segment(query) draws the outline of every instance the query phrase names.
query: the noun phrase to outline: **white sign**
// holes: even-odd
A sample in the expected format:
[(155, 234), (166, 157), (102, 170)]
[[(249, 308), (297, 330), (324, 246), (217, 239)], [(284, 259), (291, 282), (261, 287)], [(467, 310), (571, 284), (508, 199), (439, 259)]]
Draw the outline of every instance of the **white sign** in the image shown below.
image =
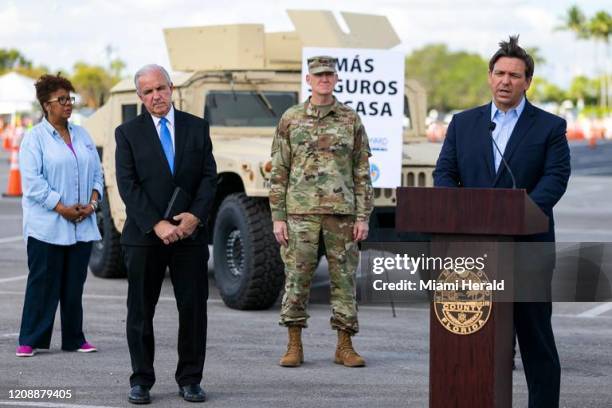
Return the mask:
[(371, 49), (323, 48), (305, 47), (303, 51), (302, 101), (312, 92), (304, 79), (308, 71), (307, 62), (308, 57), (324, 55), (338, 58), (337, 68), (339, 80), (334, 93), (338, 100), (354, 109), (360, 116), (369, 138), (369, 142), (373, 155), (370, 159), (371, 174), (374, 187), (382, 187), (394, 188), (401, 185), (401, 172), (403, 139), (402, 141), (404, 106), (404, 54), (395, 51)]

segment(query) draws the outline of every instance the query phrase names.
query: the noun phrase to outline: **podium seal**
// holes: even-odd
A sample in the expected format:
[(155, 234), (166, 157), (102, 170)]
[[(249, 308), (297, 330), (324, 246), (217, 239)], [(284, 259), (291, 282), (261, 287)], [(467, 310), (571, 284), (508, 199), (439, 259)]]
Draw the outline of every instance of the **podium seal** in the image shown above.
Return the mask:
[(436, 316), (440, 324), (451, 333), (459, 335), (469, 335), (475, 333), (484, 327), (490, 317), (492, 302), (492, 291), (482, 288), (489, 286), (490, 282), (483, 270), (470, 270), (460, 273), (445, 269), (439, 276), (436, 282), (434, 294), (434, 307)]

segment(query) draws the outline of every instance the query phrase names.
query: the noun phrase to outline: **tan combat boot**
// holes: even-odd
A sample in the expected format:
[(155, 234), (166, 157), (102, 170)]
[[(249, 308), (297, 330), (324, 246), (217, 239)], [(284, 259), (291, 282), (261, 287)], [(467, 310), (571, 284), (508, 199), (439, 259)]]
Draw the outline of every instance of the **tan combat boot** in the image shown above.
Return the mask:
[(338, 342), (334, 362), (337, 364), (342, 364), (347, 367), (361, 367), (365, 366), (365, 361), (353, 348), (351, 340), (351, 336), (349, 332), (341, 330), (338, 330)]
[(288, 334), (289, 338), (288, 342), (287, 351), (280, 360), (279, 364), (284, 367), (297, 367), (301, 365), (304, 361), (303, 352), (303, 348), (301, 339), (301, 335), (302, 327), (298, 326), (288, 326)]

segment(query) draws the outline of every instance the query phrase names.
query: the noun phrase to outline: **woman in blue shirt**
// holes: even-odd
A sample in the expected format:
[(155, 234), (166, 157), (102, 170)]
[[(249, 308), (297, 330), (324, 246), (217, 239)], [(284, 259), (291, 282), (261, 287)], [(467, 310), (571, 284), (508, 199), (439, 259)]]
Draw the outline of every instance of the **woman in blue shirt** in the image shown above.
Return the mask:
[(44, 119), (26, 134), (21, 145), (19, 158), (22, 179), (23, 235), (26, 240), (29, 272), (25, 296), (17, 356), (23, 357), (35, 355), (36, 349), (48, 349), (58, 302), (61, 306), (62, 350), (85, 352), (97, 351), (85, 338), (82, 327), (82, 295), (92, 243), (101, 238), (96, 222), (95, 214), (103, 189), (103, 177), (99, 157), (94, 144), (86, 131), (81, 127), (67, 122), (71, 115), (74, 98), (70, 93), (74, 88), (68, 79), (59, 76), (43, 75), (35, 84), (37, 98), (44, 112)]

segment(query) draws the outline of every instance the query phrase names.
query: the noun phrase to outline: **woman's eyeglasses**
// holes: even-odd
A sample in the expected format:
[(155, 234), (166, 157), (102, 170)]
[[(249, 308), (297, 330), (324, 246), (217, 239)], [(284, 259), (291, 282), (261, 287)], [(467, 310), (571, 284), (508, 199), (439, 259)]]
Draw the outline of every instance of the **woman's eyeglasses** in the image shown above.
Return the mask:
[(61, 105), (66, 105), (69, 101), (71, 105), (75, 103), (75, 97), (73, 96), (61, 96), (56, 98), (48, 100), (47, 102), (49, 103), (56, 102), (56, 101)]

